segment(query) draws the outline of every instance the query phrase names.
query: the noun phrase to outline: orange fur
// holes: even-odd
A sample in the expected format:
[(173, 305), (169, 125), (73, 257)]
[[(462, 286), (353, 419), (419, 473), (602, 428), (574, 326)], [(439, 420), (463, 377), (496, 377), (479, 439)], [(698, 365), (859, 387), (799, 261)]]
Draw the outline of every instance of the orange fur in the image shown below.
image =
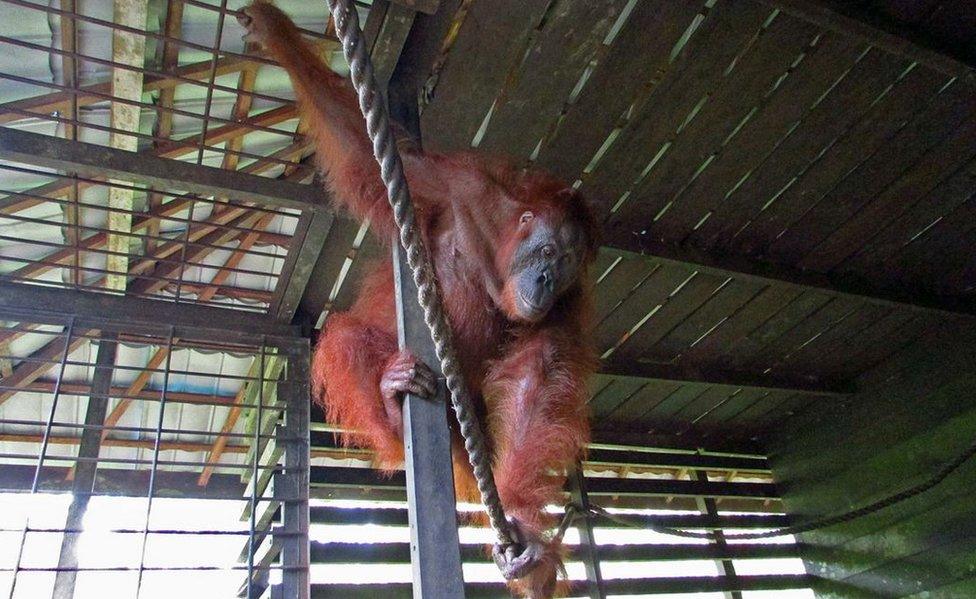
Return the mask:
[[(520, 169), (507, 160), (465, 152), (451, 155), (425, 153), (406, 145), (402, 159), (417, 211), (417, 222), (430, 250), (467, 384), (479, 401), (492, 445), (498, 489), (507, 513), (518, 519), (525, 533), (548, 544), (543, 563), (512, 586), (518, 593), (539, 599), (559, 592), (555, 576), (562, 570), (563, 548), (545, 536), (555, 520), (544, 512), (545, 505), (559, 501), (567, 467), (579, 456), (588, 438), (586, 380), (597, 368), (590, 343), (591, 307), (585, 267), (595, 257), (599, 229), (588, 207), (570, 187), (542, 171)], [(372, 232), (388, 245), (394, 230), (391, 213), (365, 131), (365, 125), (349, 85), (320, 62), (285, 15), (268, 3), (248, 7), (252, 34), (290, 74), (301, 108), (317, 145), (317, 161), (325, 173), (335, 203), (360, 219), (370, 219)], [(352, 309), (330, 316), (315, 350), (312, 373), (317, 397), (332, 422), (355, 432), (344, 435), (344, 443), (376, 449), (378, 465), (390, 471), (403, 461), (402, 442), (383, 407), (379, 384), (386, 364), (397, 354), (391, 266), (383, 263), (365, 278)], [(537, 220), (554, 226), (568, 219), (583, 227), (587, 240), (583, 268), (578, 280), (540, 321), (529, 325), (513, 317), (514, 308), (509, 273), (512, 258), (525, 233), (519, 229), (519, 216), (529, 209)], [(455, 440), (455, 476), (459, 500), (479, 501), (462, 446)]]

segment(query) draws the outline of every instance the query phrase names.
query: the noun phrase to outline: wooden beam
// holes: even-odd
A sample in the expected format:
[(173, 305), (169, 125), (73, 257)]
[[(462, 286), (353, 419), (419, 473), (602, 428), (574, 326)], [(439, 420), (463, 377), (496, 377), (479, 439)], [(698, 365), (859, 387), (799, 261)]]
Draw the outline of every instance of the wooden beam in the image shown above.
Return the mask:
[[(106, 255), (106, 268), (109, 272), (104, 285), (111, 290), (122, 291), (127, 287), (128, 259), (134, 191), (126, 188), (110, 187), (108, 191), (108, 206), (110, 210), (107, 221), (109, 232), (106, 242), (107, 249), (112, 253)], [(138, 147), (138, 138), (124, 132), (138, 132), (141, 111), (139, 107), (128, 103), (112, 101), (110, 108), (110, 124), (109, 147), (134, 153)], [(145, 35), (114, 29), (113, 34), (113, 62), (140, 69), (144, 66), (146, 39)], [(148, 0), (113, 0), (113, 22), (138, 30), (147, 28)], [(138, 101), (142, 98), (143, 78), (141, 70), (114, 68), (112, 74), (112, 96), (124, 100)]]
[[(191, 404), (220, 406), (234, 403), (235, 395), (221, 395), (174, 391), (167, 391), (167, 403), (186, 403)], [(121, 397), (128, 396), (133, 399), (152, 401), (158, 401), (160, 397), (160, 390), (144, 388), (136, 394), (127, 393), (128, 387), (115, 386), (109, 389), (108, 397)], [(88, 395), (92, 393), (90, 384), (82, 383), (62, 382), (60, 389), (61, 395), (76, 396)], [(14, 392), (54, 393), (55, 382), (45, 381), (36, 381), (31, 383), (20, 386)], [(2, 385), (7, 386), (1, 380)]]
[[(108, 334), (99, 340), (96, 359), (96, 366), (92, 379), (92, 394), (87, 403), (84, 424), (89, 427), (83, 430), (74, 468), (70, 470), (65, 478), (72, 479), (72, 500), (68, 508), (65, 524), (67, 530), (78, 530), (82, 528), (98, 468), (97, 460), (101, 446), (101, 439), (97, 428), (105, 417), (108, 401), (105, 395), (111, 384), (118, 346), (114, 334)], [(77, 532), (65, 534), (62, 538), (55, 583), (54, 599), (73, 599), (79, 562), (78, 546), (81, 535)]]
[(972, 77), (974, 65), (963, 49), (951, 47), (916, 30), (900, 24), (859, 3), (842, 0), (758, 0), (763, 3), (790, 15), (846, 36), (860, 39), (887, 52), (908, 58), (954, 77)]
[[(207, 144), (218, 144), (250, 130), (249, 125), (270, 126), (296, 117), (296, 110), (292, 105), (266, 111), (239, 124), (221, 126), (207, 131), (206, 136), (198, 135), (162, 146), (150, 152), (136, 154), (139, 159), (147, 157), (164, 158), (177, 158), (198, 149), (201, 138), (205, 138)], [(13, 213), (44, 203), (37, 196), (55, 198), (66, 195), (75, 183), (69, 179), (61, 179), (28, 190), (29, 195), (12, 193), (0, 198), (0, 213)], [(77, 144), (71, 157), (81, 155), (84, 163), (89, 165), (82, 171), (69, 161), (53, 168), (70, 172), (75, 171), (89, 179), (102, 180), (114, 173), (103, 173), (82, 156), (86, 148), (108, 149), (94, 144)], [(4, 127), (0, 132), (0, 146), (6, 145), (4, 140), (12, 135), (23, 143), (25, 133)], [(113, 155), (118, 169), (117, 173), (125, 173), (125, 162), (132, 159), (131, 153), (121, 152)], [(178, 183), (177, 174), (168, 179), (150, 180), (151, 185), (161, 182)], [(157, 164), (155, 170), (150, 169), (150, 173), (165, 174), (165, 169)], [(29, 151), (20, 162), (27, 164), (39, 164), (31, 161)], [(27, 139), (44, 138), (43, 135), (27, 133)], [(79, 189), (83, 189), (93, 184), (86, 182), (77, 182)], [(50, 152), (56, 153), (67, 150), (55, 146)], [(185, 189), (185, 185), (171, 185), (178, 189)], [(255, 164), (265, 164), (260, 158)], [(161, 163), (166, 165), (173, 160)], [(176, 163), (194, 167), (185, 163)], [(212, 195), (212, 191), (203, 195)], [(278, 158), (272, 153), (271, 158)], [(185, 176), (191, 173), (180, 173)], [(42, 143), (35, 139), (34, 143)], [(271, 166), (279, 164), (275, 161)], [(23, 134), (18, 139), (17, 134)]]
[(110, 326), (114, 323), (131, 327), (144, 326), (159, 328), (161, 322), (176, 326), (176, 337), (234, 342), (244, 339), (252, 340), (263, 336), (297, 338), (297, 328), (274, 322), (265, 315), (235, 310), (230, 310), (192, 304), (178, 304), (134, 297), (125, 297), (40, 286), (0, 282), (0, 319), (21, 321), (36, 313), (72, 314), (82, 320), (86, 319)]
[[(104, 420), (105, 429), (102, 433), (102, 441), (106, 439), (110, 433), (108, 429), (117, 425), (133, 401), (132, 397), (140, 394), (154, 374), (153, 370), (159, 369), (169, 354), (167, 347), (162, 347), (155, 350), (145, 366), (145, 370), (140, 371), (134, 380), (125, 390), (123, 398), (117, 404)], [(178, 341), (174, 339), (174, 344)]]
[(628, 240), (615, 239), (613, 244), (604, 246), (603, 251), (625, 257), (642, 256), (650, 260), (690, 267), (705, 273), (757, 282), (763, 284), (791, 285), (823, 292), (835, 297), (845, 297), (856, 301), (948, 318), (963, 317), (969, 319), (976, 318), (976, 305), (969, 299), (930, 295), (912, 289), (886, 289), (851, 276), (829, 275), (761, 261), (746, 257), (726, 255), (718, 256), (688, 247), (679, 247), (652, 240), (642, 235), (634, 235)]
[[(77, 172), (83, 176), (96, 178), (109, 177), (148, 184), (161, 188), (178, 189), (191, 193), (229, 197), (262, 205), (313, 211), (327, 209), (322, 199), (322, 191), (315, 187), (187, 163), (160, 157), (176, 150), (161, 149), (158, 155), (128, 152), (97, 145), (58, 139), (52, 137), (3, 127), (0, 131), (0, 158), (31, 165)], [(186, 153), (186, 145), (181, 142), (179, 152)]]
[(841, 397), (853, 394), (856, 390), (853, 384), (843, 381), (832, 381), (807, 377), (802, 377), (727, 371), (707, 366), (664, 364), (617, 360), (611, 358), (602, 365), (601, 373), (606, 375), (666, 381), (742, 387), (775, 391), (787, 391), (804, 395)]
[[(55, 112), (67, 112), (71, 109), (73, 101), (77, 101), (79, 107), (110, 101), (112, 91), (111, 82), (106, 82), (81, 86), (74, 90), (64, 90), (0, 104), (0, 124), (7, 124), (32, 118), (30, 113), (36, 113), (38, 118), (44, 118)], [(174, 68), (171, 75), (148, 74), (144, 75), (143, 91), (171, 90), (188, 79), (199, 80), (209, 77), (212, 66), (210, 59)], [(217, 71), (218, 76), (238, 71), (256, 64), (253, 60), (237, 57), (218, 58)]]
[[(152, 439), (129, 439), (108, 437), (101, 440), (102, 447), (111, 447), (145, 449), (154, 449), (156, 442)], [(205, 452), (211, 447), (209, 443), (182, 441), (160, 441), (160, 451), (176, 451), (192, 453)], [(16, 433), (0, 433), (0, 442), (31, 444), (40, 444), (43, 440), (43, 435)], [(48, 436), (48, 443), (55, 445), (79, 445), (81, 441), (81, 436)], [(233, 454), (245, 453), (249, 447), (245, 445), (234, 444), (225, 446), (224, 453)], [(171, 398), (167, 393), (167, 402)]]
[[(157, 101), (159, 108), (153, 131), (154, 137), (158, 139), (169, 139), (172, 134), (173, 113), (167, 110), (174, 105), (176, 87), (170, 87), (160, 91)], [(163, 30), (167, 38), (179, 39), (182, 29), (184, 6), (183, 0), (171, 0), (167, 5), (166, 14), (164, 18)], [(169, 71), (178, 66), (180, 50), (180, 45), (166, 39), (161, 46), (161, 67), (163, 71)], [(158, 210), (163, 202), (163, 195), (157, 192), (153, 192), (148, 195), (147, 205), (150, 213)], [(150, 222), (148, 233), (153, 236), (158, 236), (160, 228), (159, 220)], [(146, 239), (144, 245), (147, 252), (153, 249), (158, 242), (154, 239)], [(154, 141), (153, 146), (158, 149), (159, 141)]]
[[(29, 385), (53, 368), (58, 367), (58, 362), (64, 353), (65, 347), (65, 339), (61, 336), (57, 336), (39, 349), (34, 352), (14, 368), (12, 374), (8, 377), (4, 377), (0, 382), (8, 389), (0, 390), (0, 406), (18, 391), (9, 388), (19, 388)], [(68, 353), (75, 351), (89, 340), (75, 335), (68, 344)]]

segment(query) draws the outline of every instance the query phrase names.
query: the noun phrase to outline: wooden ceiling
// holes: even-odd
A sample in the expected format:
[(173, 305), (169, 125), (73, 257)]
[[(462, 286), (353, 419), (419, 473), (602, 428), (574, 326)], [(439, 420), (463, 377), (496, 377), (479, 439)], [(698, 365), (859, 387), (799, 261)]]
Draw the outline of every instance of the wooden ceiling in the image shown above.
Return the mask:
[[(755, 439), (796, 411), (854, 390), (858, 376), (941, 325), (968, 326), (976, 280), (976, 199), (976, 96), (970, 67), (953, 56), (913, 43), (890, 7), (847, 6), (844, 13), (826, 3), (667, 0), (563, 2), (509, 0), (496, 2), (442, 2), (442, 10), (461, 9), (452, 22), (457, 31), (424, 82), (431, 95), (420, 116), (425, 145), (438, 151), (476, 147), (550, 169), (577, 185), (600, 209), (607, 235), (595, 276), (600, 324), (596, 340), (606, 361), (605, 374), (594, 380), (592, 406), (597, 428), (649, 432), (692, 443)], [(336, 309), (350, 301), (346, 289), (327, 297), (345, 262), (354, 281), (369, 258), (386, 259), (367, 239), (350, 252), (359, 229), (352, 223), (338, 223), (305, 300)], [(432, 18), (418, 18), (401, 60), (418, 60), (427, 39), (443, 31)]]
[[(976, 114), (969, 2), (761, 0), (442, 0), (435, 15), (412, 12), (433, 2), (374, 0), (365, 23), (378, 69), (395, 86), (423, 86), (420, 123), (425, 146), (442, 151), (476, 147), (554, 171), (575, 184), (597, 206), (606, 225), (605, 245), (594, 273), (600, 321), (597, 339), (606, 369), (592, 384), (596, 428), (660, 435), (663, 443), (723, 445), (758, 439), (792, 413), (851, 393), (861, 374), (938, 327), (971, 326), (976, 278), (976, 183)], [(295, 165), (309, 153), (281, 70), (243, 45), (231, 13), (244, 2), (169, 1), (145, 35), (158, 50), (146, 53), (141, 99), (119, 100), (104, 76), (121, 67), (99, 55), (94, 28), (114, 28), (110, 18), (13, 0), (2, 0), (0, 7), (36, 16), (37, 27), (60, 18), (59, 37), (9, 32), (0, 41), (52, 61), (55, 82), (5, 96), (0, 121), (7, 127), (30, 128), (39, 120), (61, 124), (43, 133), (71, 138), (77, 125), (81, 141), (109, 145), (106, 105), (139, 106), (145, 118), (136, 133), (144, 161), (172, 158), (310, 184), (308, 171)], [(243, 222), (202, 250), (218, 262), (191, 281), (176, 283), (191, 301), (256, 302), (261, 310), (306, 287), (301, 310), (319, 324), (348, 304), (370, 259), (389, 259), (356, 222), (301, 219), (294, 231)], [(186, 198), (150, 196), (134, 202), (133, 232), (158, 234), (160, 215), (173, 219), (168, 232), (193, 240), (180, 219), (202, 236), (225, 225), (185, 213)], [(235, 277), (234, 254), (222, 267), (214, 250), (236, 248), (241, 242), (288, 252), (276, 286)], [(48, 209), (72, 202), (77, 178), (61, 177), (57, 193), (41, 186), (0, 201), (0, 210), (10, 219), (54, 196)], [(324, 5), (281, 2), (325, 51), (332, 50)], [(4, 65), (5, 88), (25, 83), (18, 62)], [(63, 268), (80, 254), (67, 237), (57, 242)], [(147, 237), (144, 264), (153, 274), (160, 264)]]

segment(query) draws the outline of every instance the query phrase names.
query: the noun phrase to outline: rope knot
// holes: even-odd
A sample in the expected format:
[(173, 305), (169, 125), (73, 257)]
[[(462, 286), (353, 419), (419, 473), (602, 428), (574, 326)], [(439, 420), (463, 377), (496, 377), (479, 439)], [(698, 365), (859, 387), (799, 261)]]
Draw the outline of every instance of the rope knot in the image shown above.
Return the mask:
[(515, 517), (508, 517), (508, 521), (512, 539), (511, 543), (498, 543), (493, 546), (492, 556), (496, 565), (506, 580), (511, 580), (522, 578), (532, 571), (543, 559), (547, 547), (542, 540), (525, 533), (521, 524)]

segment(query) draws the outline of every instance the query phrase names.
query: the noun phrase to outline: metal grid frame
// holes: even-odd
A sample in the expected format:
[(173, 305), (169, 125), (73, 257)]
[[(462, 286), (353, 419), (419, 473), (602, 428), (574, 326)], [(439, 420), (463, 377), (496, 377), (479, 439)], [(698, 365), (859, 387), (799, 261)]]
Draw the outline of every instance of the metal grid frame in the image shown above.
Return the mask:
[[(288, 182), (310, 183), (315, 172), (307, 160), (313, 145), (303, 137), (295, 103), (287, 87), (266, 90), (260, 81), (283, 79), (283, 71), (239, 39), (242, 32), (234, 17), (245, 2), (182, 0), (167, 3), (157, 22), (150, 16), (136, 27), (100, 3), (42, 3), (25, 0), (2, 0), (0, 10), (17, 11), (27, 31), (46, 21), (50, 42), (27, 36), (0, 35), (0, 45), (18, 58), (0, 67), (0, 77), (13, 99), (0, 104), (0, 135), (43, 135), (49, 142), (84, 143), (82, 153), (108, 148), (130, 152), (132, 160), (172, 159), (199, 167), (189, 179), (141, 180), (126, 176), (108, 178), (103, 171), (70, 164), (44, 165), (4, 153), (0, 173), (5, 182), (0, 191), (0, 279), (107, 292), (271, 313), (285, 321), (291, 317), (331, 221), (308, 205), (271, 205), (247, 197), (247, 189), (198, 191), (179, 185), (185, 181), (213, 181), (212, 167)], [(324, 31), (302, 31), (326, 52), (335, 46), (327, 24)], [(197, 21), (216, 24), (212, 39), (204, 40), (192, 30)], [(27, 64), (49, 64), (50, 74), (20, 69)], [(320, 186), (309, 186), (310, 193), (292, 190), (292, 195), (321, 196)]]
[[(64, 534), (58, 567), (25, 567), (20, 563), (0, 571), (13, 572), (12, 598), (18, 575), (24, 572), (56, 572), (55, 596), (71, 597), (78, 572), (139, 572), (135, 596), (140, 596), (144, 571), (211, 571), (223, 568), (207, 566), (192, 567), (148, 566), (145, 546), (152, 535), (179, 535), (188, 542), (213, 535), (236, 535), (244, 542), (239, 565), (224, 569), (241, 571), (243, 592), (250, 598), (263, 596), (272, 570), (280, 573), (281, 583), (270, 587), (273, 597), (303, 597), (308, 587), (308, 340), (295, 336), (244, 333), (225, 329), (190, 328), (181, 323), (157, 324), (118, 320), (91, 315), (5, 307), (0, 310), (0, 318), (15, 324), (7, 328), (52, 337), (60, 349), (45, 365), (55, 376), (43, 388), (51, 403), (43, 417), (32, 420), (0, 418), (0, 427), (41, 430), (35, 451), (3, 453), (4, 474), (0, 489), (28, 494), (71, 492), (72, 500), (64, 526), (39, 528), (28, 525), (0, 530), (20, 533), (22, 544), (33, 534)], [(142, 554), (136, 566), (80, 567), (75, 550), (90, 497), (107, 496), (146, 497), (145, 521), (142, 527), (111, 529), (110, 534), (141, 536)], [(160, 498), (243, 499), (246, 530), (158, 529), (150, 525), (154, 499)], [(166, 409), (173, 405), (220, 405), (247, 417), (245, 429), (191, 430), (166, 424)], [(172, 364), (174, 354), (196, 351), (218, 352), (252, 362), (244, 374), (206, 371)], [(190, 376), (209, 379), (216, 389), (222, 385), (239, 386), (237, 394), (228, 398), (215, 393), (210, 397), (178, 391), (175, 378)], [(150, 360), (148, 366), (132, 366), (115, 363), (120, 346), (146, 346), (163, 359)], [(211, 447), (203, 459), (165, 459), (162, 453), (197, 447), (180, 445), (179, 435), (192, 435)], [(150, 451), (151, 457), (110, 457), (104, 450), (119, 438)], [(134, 407), (155, 414), (149, 426), (122, 426), (114, 416)], [(87, 389), (72, 387), (64, 378), (69, 369), (92, 371)], [(85, 423), (66, 421), (64, 407), (73, 402), (85, 403)], [(220, 460), (229, 445), (247, 455), (234, 464)], [(87, 342), (97, 347), (94, 360), (78, 358), (76, 349)], [(50, 449), (68, 439), (70, 452), (53, 455)], [(133, 379), (129, 386), (113, 384), (113, 378)]]

